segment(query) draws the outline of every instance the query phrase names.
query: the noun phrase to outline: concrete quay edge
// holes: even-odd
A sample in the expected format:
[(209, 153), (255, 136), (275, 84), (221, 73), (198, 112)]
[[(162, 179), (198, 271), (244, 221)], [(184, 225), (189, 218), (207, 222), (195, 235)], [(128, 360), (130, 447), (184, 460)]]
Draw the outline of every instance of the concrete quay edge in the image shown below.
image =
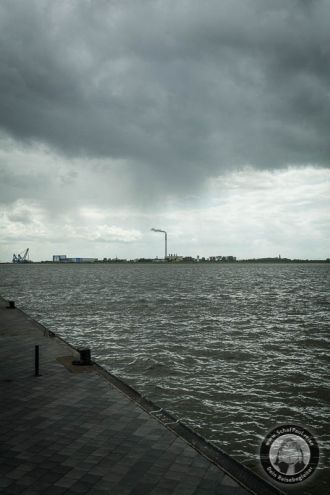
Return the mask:
[[(284, 495), (284, 492), (256, 474), (248, 468), (233, 458), (224, 451), (207, 440), (188, 426), (183, 423), (177, 418), (141, 394), (123, 380), (98, 363), (93, 361), (93, 369), (114, 387), (144, 410), (151, 417), (156, 420), (163, 426), (172, 432), (178, 437), (182, 439), (203, 457), (205, 458), (231, 478), (239, 485), (250, 493), (256, 495)], [(49, 330), (42, 324), (27, 314), (19, 308), (15, 307), (15, 309), (8, 309), (8, 311), (15, 311), (19, 312), (33, 324), (35, 328), (38, 328), (45, 338), (49, 337), (62, 343), (69, 348), (75, 353), (79, 354), (79, 350), (60, 336)], [(5, 303), (7, 301), (0, 296), (0, 302)]]

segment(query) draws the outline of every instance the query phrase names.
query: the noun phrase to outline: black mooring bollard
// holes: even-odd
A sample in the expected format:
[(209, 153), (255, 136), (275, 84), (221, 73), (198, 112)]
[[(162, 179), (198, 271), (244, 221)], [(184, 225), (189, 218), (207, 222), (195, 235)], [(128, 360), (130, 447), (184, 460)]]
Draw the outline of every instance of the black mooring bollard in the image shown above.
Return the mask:
[(35, 345), (35, 376), (40, 376), (39, 371), (39, 345)]
[(9, 306), (6, 307), (9, 309), (13, 309), (17, 308), (15, 306), (15, 301), (11, 301), (13, 300), (9, 301), (8, 302)]
[(84, 349), (78, 349), (78, 351), (80, 355), (80, 359), (79, 361), (77, 360), (72, 361), (72, 365), (89, 366), (93, 364), (93, 363), (91, 359), (91, 353), (90, 349), (86, 348)]
[(81, 362), (85, 365), (90, 365), (91, 363), (91, 353), (90, 349), (86, 348), (84, 349), (79, 349), (80, 359)]

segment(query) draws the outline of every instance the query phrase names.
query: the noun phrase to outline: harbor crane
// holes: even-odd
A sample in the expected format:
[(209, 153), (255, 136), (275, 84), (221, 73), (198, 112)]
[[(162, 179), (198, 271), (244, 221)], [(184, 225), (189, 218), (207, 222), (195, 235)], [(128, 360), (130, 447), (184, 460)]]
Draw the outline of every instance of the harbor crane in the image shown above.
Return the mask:
[(21, 253), (17, 254), (17, 256), (14, 252), (12, 262), (15, 263), (28, 263), (30, 262), (29, 257), (29, 248), (26, 249), (26, 250)]

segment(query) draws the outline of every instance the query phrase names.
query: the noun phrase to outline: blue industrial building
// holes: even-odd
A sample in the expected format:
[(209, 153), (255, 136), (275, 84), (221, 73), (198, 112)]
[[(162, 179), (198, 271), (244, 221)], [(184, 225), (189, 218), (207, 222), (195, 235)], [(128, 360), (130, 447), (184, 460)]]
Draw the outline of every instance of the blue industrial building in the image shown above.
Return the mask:
[(89, 263), (98, 261), (98, 259), (96, 258), (91, 258), (77, 257), (69, 258), (65, 255), (53, 255), (53, 262), (60, 263)]

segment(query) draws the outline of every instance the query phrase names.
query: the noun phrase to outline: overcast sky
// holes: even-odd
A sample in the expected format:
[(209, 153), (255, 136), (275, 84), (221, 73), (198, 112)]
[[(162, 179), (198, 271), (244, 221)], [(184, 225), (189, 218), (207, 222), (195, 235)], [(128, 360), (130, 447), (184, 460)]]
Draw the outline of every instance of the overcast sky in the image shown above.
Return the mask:
[(163, 256), (163, 236), (150, 231), (151, 226), (168, 230), (168, 252), (194, 256), (233, 255), (239, 258), (269, 256), (312, 258), (330, 258), (330, 137), (330, 2), (325, 0), (139, 0), (0, 0), (0, 261), (10, 261), (13, 253), (29, 247), (33, 260), (50, 259), (54, 255), (131, 258)]

